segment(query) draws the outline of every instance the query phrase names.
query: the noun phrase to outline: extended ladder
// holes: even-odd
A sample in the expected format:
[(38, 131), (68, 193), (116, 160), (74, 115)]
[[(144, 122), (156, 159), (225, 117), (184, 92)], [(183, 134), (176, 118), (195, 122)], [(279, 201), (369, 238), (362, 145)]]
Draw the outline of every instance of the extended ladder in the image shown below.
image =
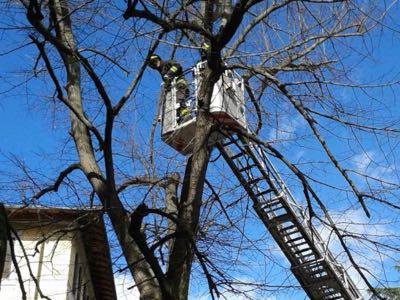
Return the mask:
[(309, 223), (303, 208), (299, 206), (287, 188), (269, 159), (263, 149), (242, 137), (235, 134), (228, 136), (224, 143), (217, 145), (222, 155), (254, 203), (254, 208), (257, 214), (271, 234), (291, 264), (291, 270), (305, 291), (311, 299), (324, 300), (345, 299), (353, 300), (362, 298), (353, 282), (344, 269), (335, 259), (314, 227)]

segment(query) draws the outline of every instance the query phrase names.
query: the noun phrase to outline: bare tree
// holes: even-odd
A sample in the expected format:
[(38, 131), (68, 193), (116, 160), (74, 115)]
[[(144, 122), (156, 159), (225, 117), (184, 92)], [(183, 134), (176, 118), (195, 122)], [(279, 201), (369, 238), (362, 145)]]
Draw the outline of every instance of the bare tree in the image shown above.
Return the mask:
[[(121, 269), (130, 271), (143, 299), (188, 299), (191, 275), (199, 268), (207, 283), (212, 298), (221, 296), (227, 290), (237, 293), (273, 288), (267, 283), (246, 283), (248, 289), (242, 290), (244, 282), (236, 278), (229, 265), (239, 270), (243, 253), (257, 253), (265, 259), (271, 259), (263, 247), (266, 237), (255, 237), (247, 232), (246, 224), (257, 221), (238, 185), (222, 172), (207, 179), (207, 169), (212, 166), (211, 174), (217, 174), (208, 141), (211, 134), (221, 129), (219, 124), (211, 121), (209, 108), (214, 85), (226, 69), (236, 70), (245, 80), (251, 131), (241, 133), (267, 150), (293, 185), (301, 190), (311, 223), (330, 229), (350, 262), (369, 288), (374, 291), (370, 278), (384, 285), (384, 280), (357, 261), (356, 254), (363, 247), (375, 247), (379, 253), (398, 261), (398, 238), (395, 232), (388, 236), (354, 232), (341, 223), (341, 218), (330, 217), (331, 204), (325, 195), (335, 195), (353, 208), (359, 206), (371, 220), (365, 227), (384, 221), (397, 223), (392, 210), (399, 210), (395, 147), (390, 143), (398, 138), (397, 117), (390, 114), (391, 103), (385, 100), (387, 91), (397, 85), (396, 77), (377, 78), (373, 83), (358, 82), (351, 76), (358, 65), (370, 56), (378, 30), (393, 32), (390, 13), (397, 1), (378, 4), (374, 1), (296, 0), (265, 1), (255, 0), (221, 1), (123, 1), (110, 3), (106, 1), (22, 0), (2, 3), (8, 14), (5, 35), (15, 31), (24, 38), (17, 47), (11, 43), (3, 52), (10, 55), (23, 50), (35, 57), (23, 63), (28, 74), (24, 83), (11, 82), (8, 92), (40, 82), (40, 93), (47, 93), (47, 101), (40, 104), (49, 111), (53, 110), (54, 122), (64, 124), (61, 119), (68, 112), (70, 125), (65, 132), (65, 146), (59, 155), (67, 165), (47, 186), (40, 182), (49, 175), (36, 173), (23, 161), (14, 157), (9, 159), (23, 174), (11, 184), (24, 192), (24, 205), (43, 202), (49, 192), (57, 192), (84, 206), (99, 200), (107, 214), (126, 263)], [(153, 139), (157, 125), (156, 98), (146, 70), (146, 59), (155, 52), (182, 60), (187, 67), (192, 67), (201, 57), (207, 61), (199, 91), (195, 135), (193, 139), (193, 152), (187, 161), (166, 151)], [(361, 150), (365, 155), (364, 169), (356, 168), (350, 162)], [(372, 138), (376, 141), (373, 146), (384, 159), (375, 160), (377, 155), (364, 150)], [(315, 154), (314, 159), (293, 158), (297, 152), (307, 150)], [(389, 180), (385, 172), (369, 173), (368, 166), (392, 169)], [(301, 128), (295, 135), (292, 122), (297, 122)], [(153, 108), (146, 110), (139, 106), (148, 104)], [(229, 257), (230, 252), (237, 253), (236, 257)]]

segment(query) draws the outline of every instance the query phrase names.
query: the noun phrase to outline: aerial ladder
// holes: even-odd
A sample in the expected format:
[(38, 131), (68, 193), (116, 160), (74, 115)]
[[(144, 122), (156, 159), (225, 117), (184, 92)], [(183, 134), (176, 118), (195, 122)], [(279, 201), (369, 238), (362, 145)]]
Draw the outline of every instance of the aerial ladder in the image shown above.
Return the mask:
[(340, 299), (347, 300), (362, 299), (357, 288), (343, 267), (338, 263), (325, 244), (317, 231), (310, 223), (303, 208), (299, 205), (286, 186), (263, 149), (240, 135), (228, 133), (225, 140), (216, 145), (227, 163), (253, 202), (254, 209), (258, 216), (272, 236), (291, 264), (291, 270), (305, 291), (311, 299)]
[[(248, 130), (246, 121), (243, 82), (239, 75), (231, 71), (226, 71), (214, 87), (214, 92), (211, 102), (210, 110), (213, 121), (224, 125), (224, 130), (211, 138), (210, 143), (217, 148), (251, 199), (256, 213), (276, 242), (290, 263), (292, 272), (310, 299), (321, 300), (354, 300), (362, 298), (356, 286), (343, 267), (332, 254), (316, 229), (309, 221), (306, 212), (295, 199), (276, 170), (264, 149), (238, 133), (238, 130), (231, 131), (229, 128)], [(174, 96), (174, 82), (171, 89), (162, 98), (162, 140), (184, 155), (191, 154), (191, 139), (194, 135), (196, 92), (200, 82), (203, 65), (199, 63), (194, 69), (192, 75), (193, 90), (192, 103), (193, 118), (182, 124), (177, 124), (175, 115), (176, 107)]]

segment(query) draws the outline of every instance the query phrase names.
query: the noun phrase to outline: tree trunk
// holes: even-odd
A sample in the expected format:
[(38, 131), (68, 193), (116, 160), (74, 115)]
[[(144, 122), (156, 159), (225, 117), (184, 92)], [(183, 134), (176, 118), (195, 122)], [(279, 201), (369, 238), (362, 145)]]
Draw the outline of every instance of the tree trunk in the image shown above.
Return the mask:
[(4, 270), (6, 255), (7, 251), (8, 231), (8, 225), (6, 212), (3, 204), (1, 202), (0, 205), (0, 282), (1, 282)]
[[(153, 273), (141, 254), (139, 249), (128, 233), (129, 219), (117, 194), (114, 186), (109, 186), (110, 182), (105, 179), (97, 163), (94, 153), (89, 131), (85, 125), (80, 121), (74, 112), (70, 111), (71, 131), (76, 147), (82, 169), (103, 205), (106, 208), (129, 268), (141, 294), (141, 299), (146, 300), (154, 300), (161, 299), (161, 293)], [(67, 83), (66, 87), (68, 100), (78, 113), (83, 113), (80, 83), (80, 63), (76, 56), (60, 51), (59, 52), (65, 64), (67, 75)], [(75, 40), (72, 32), (67, 1), (53, 0), (48, 2), (56, 25), (57, 38), (66, 46), (75, 51), (76, 47)]]
[(188, 293), (191, 268), (194, 256), (193, 245), (198, 230), (199, 218), (206, 172), (209, 160), (210, 152), (208, 145), (208, 139), (212, 129), (212, 124), (209, 117), (209, 106), (215, 82), (218, 80), (220, 73), (207, 67), (204, 71), (204, 75), (198, 95), (199, 99), (198, 112), (196, 122), (196, 131), (194, 139), (194, 149), (186, 167), (185, 175), (180, 199), (177, 232), (177, 237), (174, 242), (170, 255), (167, 276), (170, 283), (172, 292), (177, 300), (184, 300), (188, 298)]
[[(166, 184), (165, 189), (165, 209), (166, 213), (176, 216), (178, 212), (177, 201), (177, 192), (180, 178), (179, 173), (174, 173), (170, 175), (172, 177), (170, 181)], [(172, 220), (168, 220), (168, 226), (167, 235), (172, 234), (174, 233), (176, 229), (176, 225)], [(169, 240), (167, 244), (169, 250), (171, 249), (173, 244), (173, 240)]]

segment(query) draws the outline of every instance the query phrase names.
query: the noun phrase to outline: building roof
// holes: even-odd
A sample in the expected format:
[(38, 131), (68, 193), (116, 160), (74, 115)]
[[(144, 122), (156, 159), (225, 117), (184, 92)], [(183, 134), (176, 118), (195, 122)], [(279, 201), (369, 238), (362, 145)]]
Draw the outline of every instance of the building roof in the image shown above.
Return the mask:
[(102, 211), (98, 208), (90, 209), (63, 208), (61, 207), (44, 207), (40, 206), (32, 207), (25, 207), (10, 206), (6, 207), (10, 223), (25, 226), (37, 227), (38, 225), (63, 224), (75, 221), (81, 226), (80, 230), (88, 262), (95, 294), (97, 299), (112, 300), (117, 299), (115, 285), (113, 275), (109, 245), (104, 223)]

